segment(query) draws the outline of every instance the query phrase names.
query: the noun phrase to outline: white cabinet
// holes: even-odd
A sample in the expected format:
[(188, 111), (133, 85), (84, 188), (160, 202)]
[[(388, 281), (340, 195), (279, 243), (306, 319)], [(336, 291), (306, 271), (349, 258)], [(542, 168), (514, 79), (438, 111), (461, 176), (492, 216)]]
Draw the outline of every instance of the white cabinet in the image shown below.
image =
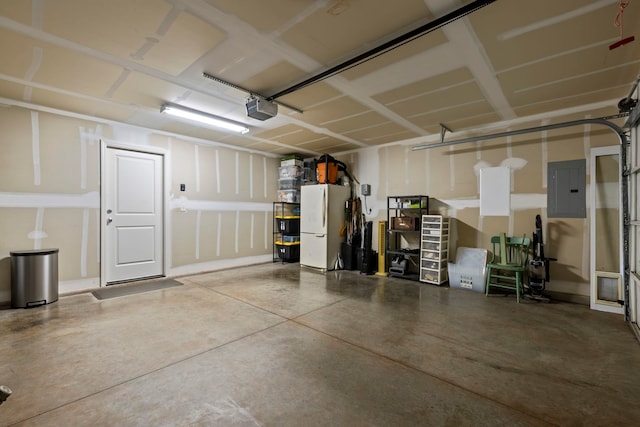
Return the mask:
[(439, 215), (423, 215), (421, 221), (420, 277), (420, 281), (433, 284), (440, 285), (448, 280), (447, 271), (447, 266), (449, 242), (449, 218), (445, 218)]

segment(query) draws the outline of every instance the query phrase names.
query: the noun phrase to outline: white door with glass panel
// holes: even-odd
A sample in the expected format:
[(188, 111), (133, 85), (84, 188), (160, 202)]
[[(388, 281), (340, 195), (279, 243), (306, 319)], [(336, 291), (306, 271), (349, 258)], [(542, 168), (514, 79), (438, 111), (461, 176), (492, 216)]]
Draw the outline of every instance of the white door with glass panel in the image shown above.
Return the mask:
[(157, 154), (107, 147), (104, 165), (103, 180), (102, 232), (105, 253), (102, 259), (106, 264), (103, 269), (105, 277), (102, 282), (107, 284), (144, 278), (160, 276), (164, 274), (163, 203), (163, 155)]
[(592, 309), (622, 314), (624, 313), (623, 273), (623, 255), (621, 193), (621, 184), (620, 145), (592, 148), (591, 153), (590, 188), (591, 200), (590, 213), (591, 255), (590, 260), (591, 280), (590, 305)]

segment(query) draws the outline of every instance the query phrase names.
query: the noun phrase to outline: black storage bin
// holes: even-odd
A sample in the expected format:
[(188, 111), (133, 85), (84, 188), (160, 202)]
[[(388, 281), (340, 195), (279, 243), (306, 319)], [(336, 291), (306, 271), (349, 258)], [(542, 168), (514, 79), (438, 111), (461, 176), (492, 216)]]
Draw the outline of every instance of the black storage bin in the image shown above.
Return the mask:
[(344, 266), (344, 270), (355, 270), (359, 269), (356, 257), (356, 249), (360, 249), (350, 244), (343, 242), (341, 245), (341, 257), (343, 261)]
[(359, 271), (363, 274), (374, 274), (378, 267), (377, 263), (378, 257), (377, 251), (369, 251), (369, 259), (365, 261), (365, 252), (363, 248), (356, 248), (356, 266)]
[(276, 242), (276, 245), (278, 257), (287, 262), (295, 262), (299, 261), (300, 255), (300, 246), (299, 242), (292, 243)]
[(276, 218), (278, 230), (277, 231), (284, 234), (297, 235), (300, 233), (300, 218)]

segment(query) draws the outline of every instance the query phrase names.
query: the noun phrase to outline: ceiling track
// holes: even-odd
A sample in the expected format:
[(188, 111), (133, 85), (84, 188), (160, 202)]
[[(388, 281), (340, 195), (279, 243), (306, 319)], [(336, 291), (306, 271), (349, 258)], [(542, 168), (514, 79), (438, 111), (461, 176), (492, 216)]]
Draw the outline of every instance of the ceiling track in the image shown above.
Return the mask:
[[(511, 136), (544, 131), (588, 124), (597, 124), (609, 127), (619, 136), (621, 144), (625, 141), (626, 137), (625, 131), (617, 125), (603, 118), (588, 118), (573, 121), (551, 124), (516, 130), (512, 130), (498, 133), (476, 136), (450, 141), (445, 141), (438, 143), (420, 145), (412, 147), (413, 151), (436, 148), (473, 142), (477, 142), (482, 141), (501, 138)], [(618, 116), (622, 117), (625, 115), (618, 115)]]
[[(485, 135), (477, 136), (456, 140), (423, 145), (412, 147), (413, 151), (482, 141), (501, 138), (515, 135), (519, 135), (569, 127), (586, 125), (587, 124), (595, 124), (605, 126), (614, 131), (618, 135), (620, 150), (620, 162), (623, 168), (621, 179), (622, 204), (623, 216), (623, 256), (624, 270), (623, 279), (625, 320), (630, 321), (630, 315), (629, 307), (630, 299), (629, 283), (630, 277), (629, 262), (630, 258), (629, 239), (629, 227), (630, 221), (629, 208), (628, 185), (627, 150), (627, 146), (629, 142), (628, 134), (619, 126), (609, 121), (605, 118), (588, 118), (578, 120), (540, 126)], [(616, 118), (626, 116), (623, 114), (618, 114)]]
[(278, 92), (266, 98), (269, 101), (273, 101), (278, 98), (296, 91), (346, 70), (376, 57), (391, 50), (459, 19), (479, 9), (492, 3), (497, 0), (476, 0), (462, 7), (442, 16), (434, 20), (367, 51), (351, 59), (347, 60), (299, 83)]

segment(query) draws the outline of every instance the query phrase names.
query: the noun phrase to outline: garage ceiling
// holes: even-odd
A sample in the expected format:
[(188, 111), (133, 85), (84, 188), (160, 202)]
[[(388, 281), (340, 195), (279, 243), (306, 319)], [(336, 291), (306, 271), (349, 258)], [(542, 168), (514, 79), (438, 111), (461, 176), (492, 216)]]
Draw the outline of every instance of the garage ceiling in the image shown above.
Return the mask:
[[(294, 152), (310, 155), (341, 152), (398, 141), (419, 141), (439, 134), (441, 123), (457, 131), (554, 112), (561, 115), (617, 113), (617, 102), (627, 95), (640, 70), (640, 3), (632, 1), (623, 14), (624, 37), (636, 34), (639, 40), (610, 51), (608, 46), (621, 38), (613, 22), (619, 10), (619, 0), (498, 0), (465, 17), (348, 70), (276, 99), (303, 112), (280, 106), (278, 117), (263, 121), (248, 118), (244, 107), (248, 93), (203, 77), (203, 72), (267, 97), (472, 2), (456, 0), (241, 0), (3, 0), (0, 4), (0, 97), (4, 103), (43, 106), (205, 139), (277, 155)], [(160, 107), (169, 101), (247, 124), (251, 132), (241, 136), (194, 125), (160, 114)]]

